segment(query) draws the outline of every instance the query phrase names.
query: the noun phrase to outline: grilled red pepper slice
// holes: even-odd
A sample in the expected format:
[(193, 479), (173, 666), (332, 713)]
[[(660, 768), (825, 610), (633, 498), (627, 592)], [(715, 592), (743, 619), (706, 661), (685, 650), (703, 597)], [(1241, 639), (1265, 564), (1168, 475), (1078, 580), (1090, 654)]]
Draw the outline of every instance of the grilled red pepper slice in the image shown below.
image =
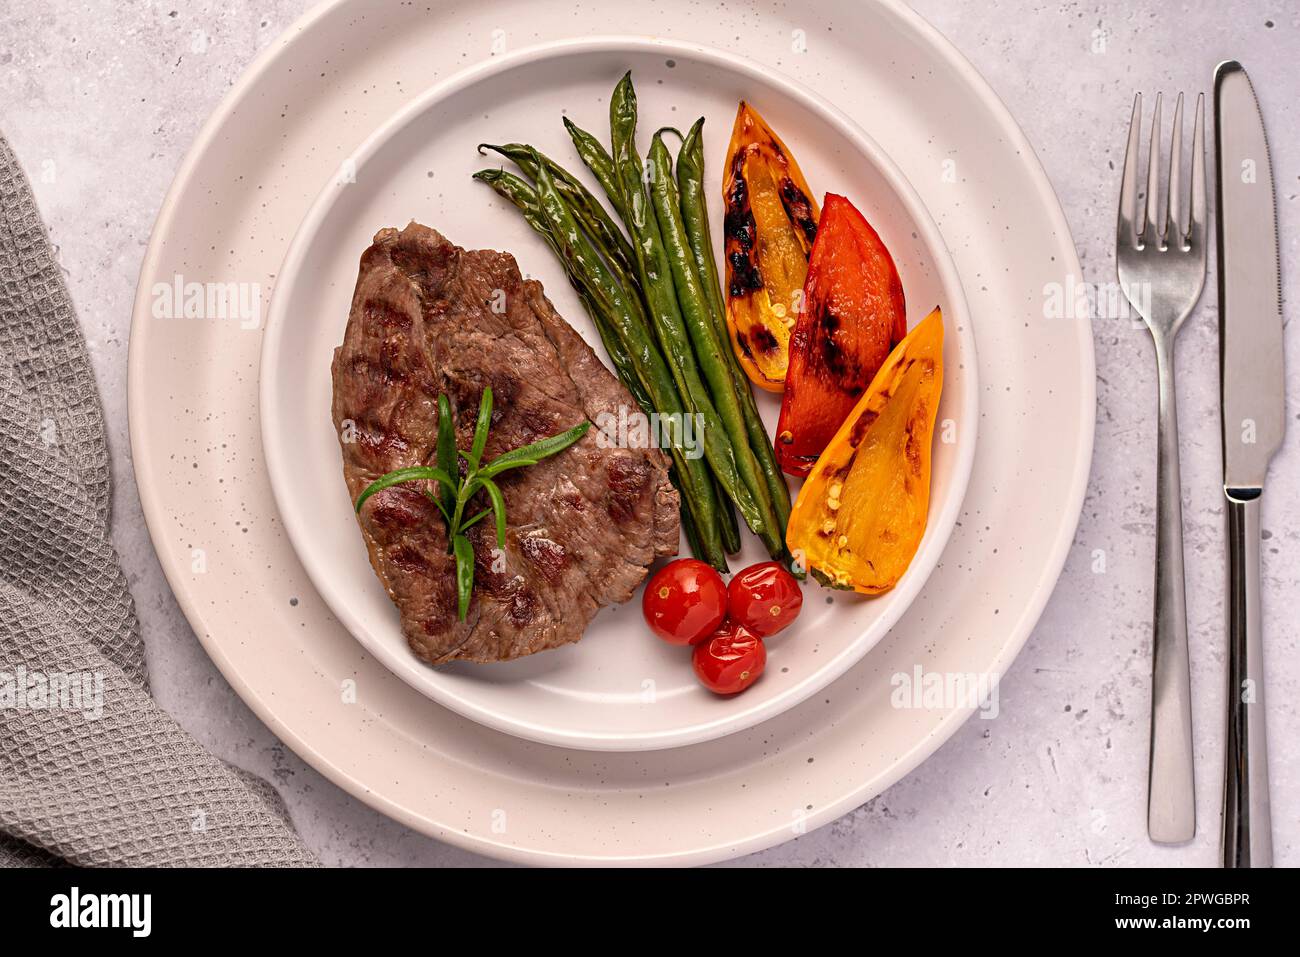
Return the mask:
[(777, 461), (786, 473), (804, 477), (848, 416), (895, 345), (907, 335), (903, 286), (887, 248), (863, 215), (843, 196), (827, 193), (810, 259), (800, 312), (791, 338), (789, 365), (775, 442)]

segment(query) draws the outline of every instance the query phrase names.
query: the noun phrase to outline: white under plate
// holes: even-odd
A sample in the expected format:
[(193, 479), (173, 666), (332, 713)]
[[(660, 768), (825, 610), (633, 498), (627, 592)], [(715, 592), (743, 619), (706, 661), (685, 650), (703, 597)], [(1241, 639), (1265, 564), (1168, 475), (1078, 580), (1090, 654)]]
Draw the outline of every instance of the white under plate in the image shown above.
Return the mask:
[[(898, 169), (850, 119), (778, 74), (730, 54), (668, 41), (624, 37), (552, 43), (491, 60), (423, 93), (365, 142), (324, 188), (289, 247), (269, 312), (261, 368), (261, 418), (265, 455), (282, 522), (321, 597), (368, 651), (409, 684), (445, 706), (501, 731), (544, 743), (601, 750), (643, 750), (693, 744), (758, 724), (818, 692), (861, 658), (902, 615), (934, 567), (956, 519), (973, 460), (978, 419), (973, 335), (956, 269), (930, 216)], [(378, 229), (419, 219), (466, 248), (498, 248), (513, 252), (525, 273), (540, 279), (558, 310), (605, 357), (598, 336), (552, 253), (513, 208), (470, 174), (504, 161), (475, 152), (478, 142), (529, 142), (581, 175), (585, 173), (562, 125), (562, 115), (605, 137), (610, 90), (628, 68), (638, 89), (641, 147), (661, 124), (685, 126), (705, 115), (706, 187), (716, 239), (721, 243), (721, 168), (737, 104), (742, 97), (755, 105), (793, 151), (815, 193), (845, 193), (871, 221), (890, 249), (900, 272), (913, 324), (939, 304), (946, 320), (944, 391), (937, 417), (950, 442), (935, 439), (930, 520), (914, 562), (895, 590), (874, 599), (806, 584), (804, 612), (793, 626), (769, 642), (769, 663), (764, 677), (741, 696), (719, 699), (696, 681), (687, 650), (664, 645), (642, 624), (639, 589), (630, 603), (601, 611), (579, 643), (516, 661), (490, 665), (459, 663), (434, 669), (412, 655), (401, 633), (397, 612), (370, 566), (342, 475), (338, 440), (330, 417), (332, 353), (343, 338), (360, 256)], [(732, 569), (769, 558), (756, 538), (747, 534)], [(777, 396), (759, 394), (771, 432), (779, 409)]]
[[(581, 4), (566, 0), (440, 0), (404, 6), (342, 0), (323, 5), (285, 33), (242, 78), (202, 131), (163, 206), (142, 269), (130, 347), (129, 394), (133, 459), (144, 510), (163, 569), (199, 639), (237, 693), (285, 743), (340, 787), (409, 827), (482, 853), (533, 863), (703, 863), (768, 847), (833, 820), (881, 792), (936, 750), (972, 711), (966, 707), (891, 707), (891, 676), (912, 671), (1004, 674), (1037, 620), (1065, 560), (1083, 500), (1095, 421), (1092, 334), (1087, 322), (1044, 318), (1044, 291), (1081, 280), (1064, 217), (1028, 142), (977, 73), (945, 40), (899, 3), (824, 0), (777, 6), (723, 8), (704, 2)], [(664, 36), (732, 51), (799, 80), (866, 128), (918, 189), (950, 248), (968, 299), (978, 349), (981, 433), (967, 495), (943, 556), (905, 617), (851, 669), (817, 695), (754, 728), (698, 745), (650, 752), (591, 752), (541, 745), (494, 731), (431, 702), (373, 659), (330, 612), (297, 560), (275, 507), (262, 453), (257, 387), (263, 333), (232, 322), (153, 319), (155, 283), (257, 281), (266, 301), (289, 243), (320, 188), (369, 135), (421, 90), (502, 52), (595, 31), (605, 34)], [(954, 777), (947, 788), (981, 787)]]

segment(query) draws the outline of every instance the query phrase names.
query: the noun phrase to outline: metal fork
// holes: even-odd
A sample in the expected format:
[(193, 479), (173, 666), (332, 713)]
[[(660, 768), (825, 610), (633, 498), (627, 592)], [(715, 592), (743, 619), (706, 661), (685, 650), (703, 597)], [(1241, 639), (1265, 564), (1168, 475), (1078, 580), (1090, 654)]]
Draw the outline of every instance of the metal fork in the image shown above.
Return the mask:
[(1117, 273), (1125, 296), (1147, 324), (1155, 347), (1158, 375), (1157, 532), (1148, 818), (1148, 836), (1157, 843), (1183, 843), (1195, 835), (1195, 810), (1190, 680), (1186, 618), (1180, 482), (1174, 359), (1176, 334), (1202, 294), (1206, 270), (1206, 204), (1203, 94), (1198, 97), (1194, 123), (1190, 207), (1186, 200), (1181, 161), (1183, 98), (1180, 93), (1174, 115), (1164, 220), (1159, 215), (1161, 96), (1157, 95), (1152, 122), (1144, 205), (1139, 191), (1138, 160), (1142, 96), (1135, 97), (1123, 172), (1117, 229)]

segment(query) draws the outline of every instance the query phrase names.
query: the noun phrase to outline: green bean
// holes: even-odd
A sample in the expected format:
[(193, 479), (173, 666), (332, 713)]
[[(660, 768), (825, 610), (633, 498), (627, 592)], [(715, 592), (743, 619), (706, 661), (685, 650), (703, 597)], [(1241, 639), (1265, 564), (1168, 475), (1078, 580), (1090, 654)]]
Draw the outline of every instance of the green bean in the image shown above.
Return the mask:
[(768, 540), (776, 540), (780, 534), (764, 517), (764, 510), (739, 474), (734, 448), (702, 380), (683, 321), (658, 222), (642, 182), (643, 166), (635, 147), (636, 101), (629, 71), (618, 84), (611, 99), (610, 110), (614, 165), (627, 205), (627, 222), (637, 254), (639, 271), (650, 318), (684, 406), (701, 417), (705, 455), (723, 489), (735, 503), (752, 531)]
[[(683, 504), (680, 513), (681, 524), (692, 555), (698, 558), (704, 554), (704, 548), (694, 521), (691, 510)], [(669, 470), (669, 477), (671, 482), (677, 490), (681, 499), (685, 504), (685, 498), (675, 466)]]
[[(642, 410), (648, 413), (655, 410), (636, 372), (630, 356), (619, 340), (613, 327), (603, 315), (603, 307), (584, 279), (566, 266), (566, 272), (586, 311), (592, 317), (603, 345), (615, 367), (616, 373)], [(555, 240), (548, 235), (548, 243), (562, 264), (564, 259), (563, 251)]]
[(733, 555), (737, 553), (741, 546), (740, 532), (734, 508), (715, 476), (714, 479), (715, 491), (719, 504), (719, 515), (720, 529), (723, 546), (728, 554)]
[(550, 230), (538, 204), (536, 193), (532, 186), (518, 176), (499, 169), (484, 169), (473, 174), (474, 179), (487, 183), (501, 196), (517, 207), (529, 225), (545, 239), (554, 251), (558, 251), (558, 245)]
[(558, 242), (541, 212), (533, 187), (517, 176), (502, 170), (486, 169), (473, 174), (474, 178), (487, 183), (500, 195), (516, 206), (529, 224), (545, 241), (565, 269), (566, 275), (592, 320), (620, 379), (644, 411), (653, 412), (654, 408), (635, 371), (631, 358), (623, 347), (590, 286), (590, 278), (581, 274), (568, 263)]
[[(604, 257), (619, 283), (631, 293), (627, 298), (627, 303), (642, 324), (648, 326), (640, 293), (640, 286), (634, 263), (629, 271), (610, 247), (595, 234), (592, 227), (586, 221), (579, 221), (586, 233)], [(521, 190), (531, 198), (531, 202), (535, 204), (536, 198), (530, 185), (518, 177), (501, 170), (483, 170), (473, 175), (477, 178), (492, 185), (500, 194), (520, 205), (517, 196), (508, 195), (509, 190), (517, 193)], [(531, 146), (518, 147), (522, 161), (527, 164), (525, 171), (531, 170), (534, 175), (538, 164), (526, 155), (534, 150)], [(555, 170), (572, 179), (570, 174), (538, 153), (555, 177)], [(548, 227), (534, 223), (534, 228), (545, 237), (550, 233)], [(508, 147), (496, 147), (489, 144), (480, 144), (480, 150), (485, 147), (496, 150), (508, 148), (514, 151), (517, 145), (512, 144)], [(570, 210), (576, 218), (580, 218), (580, 213), (569, 203)], [(621, 232), (611, 222), (612, 229), (621, 236)], [(501, 185), (508, 185), (508, 191), (501, 190)], [(560, 179), (556, 178), (556, 185), (559, 190)], [(592, 202), (599, 206), (598, 201), (591, 197)], [(534, 210), (535, 215), (540, 216), (540, 210)], [(564, 259), (553, 246), (559, 258)], [(585, 190), (579, 183), (579, 188)]]
[(478, 148), (481, 154), (484, 149), (495, 151), (513, 161), (534, 181), (537, 177), (537, 167), (532, 158), (533, 152), (552, 174), (556, 187), (583, 228), (607, 259), (616, 264), (623, 276), (632, 277), (635, 272), (635, 253), (631, 245), (596, 197), (568, 171), (544, 154), (524, 144), (512, 144), (498, 145), (483, 143)]
[(725, 354), (730, 352), (730, 340), (720, 341), (689, 244), (682, 218), (670, 155), (660, 130), (654, 135), (649, 153), (651, 202), (656, 216), (680, 311), (717, 413), (731, 443), (739, 475), (758, 505), (767, 534), (759, 533), (773, 557), (784, 554), (783, 526), (778, 523), (761, 470), (750, 446), (736, 387)]
[(783, 530), (788, 523), (791, 506), (789, 489), (775, 458), (772, 443), (757, 407), (750, 384), (730, 343), (725, 304), (714, 254), (704, 187), (703, 117), (689, 129), (680, 149), (676, 170), (682, 216), (693, 256), (710, 306), (713, 323), (724, 349), (740, 401), (749, 441), (765, 480), (777, 519)]
[(706, 294), (716, 314), (723, 315), (724, 324), (718, 331), (725, 334), (725, 307), (718, 273), (713, 255), (706, 200), (703, 188), (703, 161), (702, 126), (705, 120), (702, 116), (689, 130), (682, 142), (676, 166), (676, 175), (683, 219)]
[(594, 175), (622, 220), (626, 223), (629, 219), (623, 188), (615, 169), (613, 159), (598, 138), (579, 127), (566, 117), (562, 120), (580, 157)]
[[(593, 296), (607, 312), (653, 408), (667, 423), (680, 422), (687, 411), (673, 387), (673, 380), (662, 356), (649, 336), (649, 332), (629, 304), (633, 294), (621, 286), (577, 223), (555, 186), (550, 171), (541, 165), (536, 188), (538, 205), (562, 251), (564, 261), (581, 275), (588, 277)], [(681, 432), (670, 427), (670, 446), (684, 493), (683, 497), (690, 509), (706, 561), (725, 571), (725, 553), (721, 543), (717, 503), (707, 467), (701, 458), (691, 458), (681, 443)]]
[(655, 409), (636, 371), (631, 357), (623, 345), (608, 317), (599, 292), (591, 276), (578, 268), (576, 262), (567, 258), (561, 245), (543, 214), (533, 187), (517, 176), (501, 170), (487, 169), (474, 174), (474, 178), (487, 183), (500, 195), (513, 203), (519, 210), (532, 228), (541, 235), (560, 261), (568, 278), (587, 310), (615, 367), (616, 372), (643, 410), (651, 413)]
[[(519, 177), (501, 170), (488, 169), (474, 174), (475, 178), (487, 183), (498, 193), (516, 206), (530, 225), (542, 236), (564, 267), (567, 275), (592, 319), (620, 378), (644, 410), (653, 411), (654, 407), (636, 370), (634, 360), (625, 347), (608, 312), (608, 303), (591, 271), (582, 269), (578, 257), (566, 256), (565, 250), (543, 214), (535, 190)], [(722, 531), (700, 533), (696, 525), (708, 521), (708, 514), (717, 507), (713, 489), (708, 486), (704, 502), (692, 497), (700, 476), (693, 476), (690, 484), (685, 490), (676, 474), (688, 466), (683, 451), (673, 446), (669, 451), (675, 463), (669, 474), (680, 493), (682, 523), (693, 555), (724, 571), (726, 543), (718, 539)], [(643, 337), (648, 336), (643, 317), (639, 323)], [(708, 479), (707, 470), (703, 470), (703, 478)]]

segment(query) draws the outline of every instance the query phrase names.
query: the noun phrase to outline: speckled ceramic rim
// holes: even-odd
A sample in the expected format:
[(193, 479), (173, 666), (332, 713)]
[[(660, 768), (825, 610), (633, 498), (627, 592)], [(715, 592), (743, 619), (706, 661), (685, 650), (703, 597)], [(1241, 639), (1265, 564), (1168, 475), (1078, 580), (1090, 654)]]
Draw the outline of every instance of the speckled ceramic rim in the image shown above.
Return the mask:
[[(590, 863), (613, 864), (707, 864), (772, 847), (794, 836), (787, 822), (758, 824), (741, 839), (704, 842), (687, 850), (642, 850), (615, 854), (573, 853), (519, 846), (502, 837), (467, 832), (451, 822), (439, 820), (381, 792), (322, 752), (313, 742), (319, 739), (319, 729), (294, 727), (281, 718), (276, 704), (245, 680), (208, 628), (207, 611), (189, 590), (182, 569), (163, 563), (164, 571), (180, 605), (212, 660), (248, 706), (273, 732), (319, 772), (352, 795), (404, 825), (470, 851), (520, 863), (555, 865)], [(1007, 617), (1005, 638), (987, 662), (986, 673), (1005, 673), (1038, 621), (1064, 565), (1082, 509), (1087, 486), (1095, 423), (1095, 359), (1090, 324), (1078, 323), (1076, 345), (1080, 372), (1078, 413), (1082, 422), (1073, 451), (1072, 481), (1061, 492), (1059, 524), (1051, 531), (1051, 543), (1039, 582), (1027, 601)], [(877, 0), (882, 14), (897, 23), (899, 30), (916, 36), (968, 86), (998, 123), (995, 133), (1004, 137), (1025, 164), (1026, 188), (1044, 209), (1057, 240), (1056, 255), (1069, 275), (1080, 276), (1081, 268), (1062, 209), (1033, 148), (998, 97), (964, 56), (925, 20), (898, 0)], [(163, 241), (173, 228), (178, 202), (188, 188), (200, 158), (211, 147), (223, 123), (286, 48), (351, 0), (332, 0), (308, 12), (250, 66), (207, 121), (181, 165), (161, 209), (141, 268), (142, 279), (152, 278), (158, 268)], [(831, 822), (891, 786), (933, 753), (974, 713), (973, 709), (953, 709), (899, 753), (885, 769), (863, 779), (845, 778), (839, 788), (826, 790), (804, 820), (809, 831)], [(137, 290), (129, 352), (128, 397), (133, 458), (139, 463), (151, 460), (153, 438), (136, 424), (142, 421), (148, 398), (143, 360), (150, 308), (149, 287), (142, 282)], [(165, 538), (169, 520), (156, 479), (147, 471), (136, 471), (143, 510), (152, 536)]]
[[(927, 251), (941, 287), (945, 327), (956, 341), (956, 355), (964, 364), (957, 403), (964, 426), (942, 497), (932, 499), (924, 542), (895, 592), (895, 600), (840, 652), (779, 695), (756, 703), (736, 698), (724, 717), (680, 725), (670, 731), (618, 735), (520, 719), (487, 707), (459, 693), (459, 686), (438, 681), (436, 672), (411, 666), (410, 650), (382, 636), (349, 603), (330, 556), (310, 547), (304, 524), (311, 519), (291, 498), (299, 465), (278, 441), (276, 428), (265, 425), (282, 421), (281, 396), (273, 379), (284, 360), (287, 303), (315, 243), (321, 242), (320, 229), (346, 185), (333, 180), (320, 191), (289, 246), (270, 306), (263, 343), (259, 383), (264, 454), (280, 514), (298, 557), (316, 588), (338, 618), (367, 651), (416, 690), (456, 712), (505, 733), (554, 746), (607, 751), (649, 750), (687, 746), (750, 728), (806, 700), (854, 666), (906, 612), (936, 566), (954, 527), (967, 489), (977, 443), (979, 389), (975, 338), (963, 288), (947, 245), (916, 190), (876, 142), (849, 117), (795, 81), (731, 53), (674, 40), (613, 36), (556, 41), (532, 46), (461, 71), (415, 98), (364, 141), (352, 155), (358, 174), (387, 143), (437, 105), (485, 80), (547, 60), (613, 53), (649, 53), (707, 64), (772, 86), (839, 131), (857, 154), (862, 155), (894, 192)], [(575, 724), (591, 727), (593, 723), (575, 715)], [(955, 388), (950, 375), (944, 389)]]

